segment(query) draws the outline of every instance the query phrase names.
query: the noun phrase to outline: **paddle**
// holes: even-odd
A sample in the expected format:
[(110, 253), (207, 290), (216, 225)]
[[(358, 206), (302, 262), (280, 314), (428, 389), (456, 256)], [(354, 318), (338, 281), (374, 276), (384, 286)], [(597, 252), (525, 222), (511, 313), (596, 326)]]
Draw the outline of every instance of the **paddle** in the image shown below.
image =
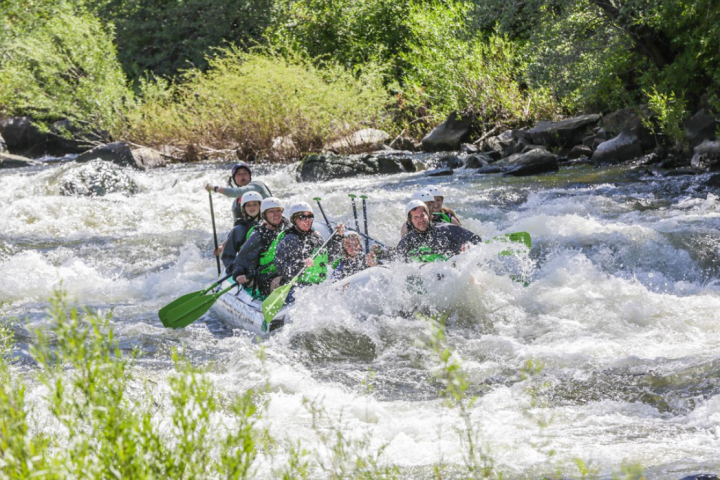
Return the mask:
[[(510, 242), (521, 243), (525, 245), (529, 250), (532, 248), (532, 244), (530, 234), (527, 232), (515, 232), (494, 237), (491, 241)], [(499, 255), (506, 256), (511, 255), (515, 252), (511, 249), (507, 249), (500, 252)]]
[(214, 253), (216, 260), (217, 264), (218, 276), (222, 275), (221, 274), (221, 269), (219, 255), (217, 252), (218, 250), (218, 243), (214, 213), (212, 197), (211, 191), (208, 191), (209, 196), (210, 208), (212, 222), (214, 242), (215, 249)]
[[(321, 212), (325, 218), (326, 223), (328, 226), (329, 230), (332, 230), (332, 226), (336, 222), (329, 221), (324, 212), (320, 203), (321, 199), (317, 197), (313, 199), (316, 200), (321, 211)], [(386, 245), (378, 240), (368, 236), (369, 235), (362, 233), (358, 228), (357, 233), (362, 237), (368, 239), (374, 242), (384, 248), (386, 248)], [(353, 229), (345, 227), (348, 230), (353, 231)]]
[(214, 283), (208, 288), (186, 294), (167, 304), (159, 310), (158, 315), (164, 326), (170, 327), (173, 319), (170, 315), (176, 308), (196, 298), (201, 297), (221, 283), (231, 277), (231, 275), (227, 275)]
[(332, 227), (330, 222), (323, 209), (321, 203), (320, 204), (321, 198), (319, 197), (315, 197), (314, 199), (317, 203), (321, 213), (329, 230), (332, 231)]
[(365, 195), (361, 195), (363, 212), (364, 221), (365, 237), (365, 247), (366, 253), (370, 253), (369, 246), (368, 222), (366, 201), (368, 197)]
[[(280, 286), (272, 292), (270, 294), (262, 303), (262, 309), (265, 320), (269, 326), (276, 314), (282, 309), (285, 304), (285, 300), (291, 289), (308, 266), (304, 266), (293, 278), (288, 284)], [(314, 259), (327, 245), (337, 232), (332, 230), (331, 234), (321, 247), (317, 249), (315, 253), (310, 258)]]
[(226, 288), (214, 294), (200, 296), (190, 300), (176, 307), (167, 313), (167, 317), (161, 320), (166, 327), (175, 328), (181, 328), (185, 327), (201, 317), (209, 310), (218, 298), (236, 286), (234, 283)]
[(358, 220), (358, 216), (357, 211), (355, 199), (356, 199), (356, 195), (352, 194), (347, 195), (351, 198), (352, 202), (353, 212), (356, 229), (357, 233), (361, 233)]

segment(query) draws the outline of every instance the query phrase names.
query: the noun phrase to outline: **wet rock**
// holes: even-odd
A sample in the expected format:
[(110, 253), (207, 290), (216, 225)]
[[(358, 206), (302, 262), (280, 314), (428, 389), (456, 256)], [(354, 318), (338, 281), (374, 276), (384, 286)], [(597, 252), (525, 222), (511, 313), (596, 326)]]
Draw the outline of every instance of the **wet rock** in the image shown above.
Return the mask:
[(604, 132), (610, 136), (616, 136), (621, 132), (629, 129), (638, 123), (641, 123), (643, 119), (648, 118), (650, 114), (646, 107), (631, 107), (615, 111), (607, 115), (603, 116), (601, 123)]
[(476, 145), (475, 144), (463, 143), (460, 148), (460, 152), (471, 154), (478, 153), (480, 152), (480, 148)]
[(497, 163), (508, 167), (504, 173), (513, 176), (527, 176), (559, 171), (558, 159), (557, 156), (543, 149), (536, 149), (526, 153), (515, 154)]
[(96, 159), (80, 165), (74, 165), (65, 172), (60, 179), (60, 194), (67, 196), (103, 196), (110, 193), (121, 193), (127, 195), (135, 194), (138, 190), (137, 185), (122, 168), (112, 163)]
[(540, 149), (547, 150), (547, 149), (548, 148), (543, 145), (538, 145), (530, 144), (523, 147), (523, 148), (519, 153), (526, 153), (536, 149)]
[(533, 128), (526, 132), (531, 135), (532, 143), (549, 146), (562, 146), (579, 144), (586, 135), (588, 130), (597, 125), (600, 120), (600, 115), (594, 114), (571, 118), (558, 122), (540, 122)]
[(508, 156), (514, 153), (518, 142), (514, 137), (512, 130), (507, 130), (499, 135), (487, 138), (483, 143), (483, 152), (499, 152), (500, 159)]
[(707, 112), (705, 109), (702, 109), (685, 122), (685, 133), (691, 146), (693, 148), (699, 145), (706, 140), (714, 140), (718, 127), (718, 123), (715, 117)]
[(673, 177), (691, 175), (697, 175), (701, 171), (692, 167), (682, 167), (670, 170), (663, 173), (662, 176), (667, 177)]
[(422, 140), (422, 149), (427, 152), (450, 151), (455, 151), (459, 150), (461, 143), (469, 137), (474, 118), (472, 115), (460, 115), (456, 113), (451, 113), (443, 123), (435, 128), (427, 135)]
[(430, 177), (447, 176), (453, 175), (453, 170), (449, 168), (438, 168), (440, 169), (436, 169), (428, 171), (425, 175)]
[(706, 185), (706, 186), (716, 188), (720, 188), (720, 174), (714, 174), (707, 180)]
[(381, 149), (383, 145), (391, 139), (390, 135), (383, 131), (376, 129), (363, 129), (342, 138), (325, 146), (322, 150), (337, 153), (352, 153), (373, 151)]
[(0, 153), (3, 152), (7, 152), (7, 146), (1, 134), (0, 137)]
[(399, 136), (392, 141), (389, 146), (394, 150), (407, 151), (415, 151), (416, 147), (415, 146), (415, 142), (410, 137)]
[(459, 156), (453, 155), (447, 155), (440, 158), (437, 162), (436, 167), (439, 168), (447, 168), (452, 170), (454, 169), (461, 168), (464, 164), (463, 160)]
[(83, 163), (97, 159), (105, 161), (121, 166), (130, 166), (145, 170), (159, 167), (167, 165), (169, 162), (168, 157), (155, 150), (147, 147), (141, 147), (133, 151), (128, 144), (124, 142), (115, 142), (108, 144), (102, 145), (91, 150), (78, 155), (75, 160), (79, 163)]
[[(56, 154), (81, 153), (91, 149), (93, 145), (88, 140), (80, 139), (81, 133), (69, 120), (61, 120), (51, 124), (48, 136), (52, 151)], [(99, 141), (102, 138), (97, 134), (91, 134), (89, 140)]]
[(680, 480), (719, 480), (717, 475), (713, 474), (709, 474), (701, 473), (702, 474), (697, 474), (684, 477)]
[(300, 180), (305, 181), (314, 181), (338, 178), (346, 178), (360, 175), (389, 174), (420, 171), (425, 169), (424, 163), (405, 152), (397, 151), (388, 151), (370, 154), (338, 155), (332, 153), (312, 154), (307, 156), (301, 163), (299, 167)]
[(490, 165), (477, 169), (475, 173), (478, 174), (493, 174), (502, 173), (506, 171), (506, 167), (494, 165), (495, 164), (491, 165)]
[(18, 150), (24, 150), (42, 146), (47, 143), (47, 135), (39, 130), (32, 122), (29, 117), (11, 117), (0, 120), (0, 133), (4, 138), (8, 149), (13, 151)]
[(465, 164), (466, 168), (471, 169), (475, 169), (484, 167), (488, 165), (494, 161), (494, 160), (487, 155), (481, 153), (477, 153), (466, 157)]
[(690, 163), (693, 168), (702, 169), (716, 170), (720, 169), (720, 141), (714, 141), (706, 140), (694, 148), (694, 153)]
[(630, 131), (624, 131), (616, 137), (600, 144), (592, 155), (592, 162), (597, 165), (602, 164), (617, 164), (621, 162), (639, 157), (643, 154), (642, 144), (637, 135)]
[(585, 157), (590, 158), (593, 152), (589, 146), (582, 144), (584, 145), (577, 145), (573, 147), (567, 155), (569, 159), (576, 159)]
[(24, 157), (0, 151), (0, 169), (11, 168), (16, 168), (41, 165), (44, 163)]

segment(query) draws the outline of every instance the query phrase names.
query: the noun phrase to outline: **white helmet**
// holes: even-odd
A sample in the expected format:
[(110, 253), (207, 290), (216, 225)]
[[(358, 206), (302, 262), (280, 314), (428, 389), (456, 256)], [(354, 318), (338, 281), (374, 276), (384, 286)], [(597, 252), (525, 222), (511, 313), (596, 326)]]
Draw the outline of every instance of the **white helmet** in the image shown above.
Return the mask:
[(281, 202), (278, 198), (274, 197), (268, 197), (263, 199), (261, 205), (261, 213), (263, 213), (267, 210), (273, 208), (280, 208), (284, 210), (284, 208)]
[(241, 202), (241, 207), (244, 207), (246, 203), (253, 202), (253, 201), (262, 202), (263, 200), (262, 196), (257, 192), (253, 191), (250, 191), (242, 195)]
[(431, 186), (427, 188), (424, 190), (434, 197), (445, 197), (444, 191), (438, 187), (436, 186)]
[(290, 207), (289, 215), (291, 219), (296, 213), (305, 212), (305, 211), (313, 213), (313, 209), (312, 208), (307, 202), (297, 202)]
[(416, 192), (411, 196), (411, 200), (419, 200), (423, 202), (434, 202), (434, 196), (425, 190), (421, 190), (421, 191)]
[(427, 207), (423, 200), (416, 199), (412, 199), (406, 206), (405, 211), (407, 217), (413, 209), (420, 207), (421, 207), (425, 209), (429, 216), (429, 212)]

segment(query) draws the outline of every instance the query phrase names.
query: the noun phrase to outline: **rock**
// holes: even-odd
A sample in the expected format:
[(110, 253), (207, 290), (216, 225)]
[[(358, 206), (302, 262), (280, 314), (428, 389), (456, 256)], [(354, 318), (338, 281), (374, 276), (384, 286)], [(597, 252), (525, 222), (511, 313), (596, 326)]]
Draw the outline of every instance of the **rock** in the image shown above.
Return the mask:
[(506, 157), (515, 152), (515, 148), (517, 144), (517, 140), (513, 136), (513, 130), (508, 130), (497, 136), (487, 138), (483, 143), (483, 151), (488, 152), (492, 151), (499, 152), (501, 158)]
[(707, 180), (706, 185), (706, 186), (716, 188), (720, 188), (720, 174), (714, 174)]
[(391, 139), (390, 135), (383, 131), (376, 129), (362, 129), (348, 136), (342, 138), (325, 146), (322, 150), (337, 153), (343, 153), (364, 152), (377, 150), (382, 148), (385, 143)]
[(99, 146), (81, 154), (76, 157), (75, 161), (79, 163), (84, 163), (94, 159), (98, 159), (112, 163), (121, 166), (130, 166), (145, 170), (159, 167), (167, 165), (169, 162), (168, 158), (156, 150), (146, 147), (141, 147), (133, 151), (128, 144), (124, 142), (116, 142)]
[(43, 163), (39, 161), (34, 160), (24, 157), (0, 151), (0, 169), (9, 168), (15, 168), (33, 166), (43, 165)]
[[(76, 139), (80, 134), (79, 130), (73, 126), (69, 120), (60, 120), (52, 124), (48, 135), (48, 139), (52, 147), (53, 153), (57, 154), (80, 153), (90, 150), (93, 146), (89, 141)], [(92, 140), (101, 140), (100, 135), (94, 134)]]
[(396, 150), (405, 151), (415, 151), (415, 145), (414, 140), (408, 137), (401, 136), (394, 139), (389, 145), (392, 149)]
[(702, 473), (700, 474), (692, 475), (684, 477), (680, 480), (718, 480), (718, 479), (717, 475), (713, 474), (708, 474)]
[(547, 147), (543, 145), (538, 145), (531, 144), (524, 146), (520, 153), (526, 153), (536, 149), (540, 149), (547, 150)]
[(586, 134), (587, 130), (595, 126), (600, 120), (600, 115), (594, 114), (571, 118), (558, 122), (540, 122), (533, 128), (526, 132), (532, 137), (532, 143), (549, 146), (558, 146), (573, 145), (581, 143), (583, 138)]
[(60, 190), (62, 195), (69, 196), (103, 196), (109, 193), (121, 193), (127, 195), (135, 194), (138, 190), (137, 184), (132, 179), (121, 167), (109, 162), (97, 159), (80, 165), (74, 165), (60, 179)]
[(47, 142), (47, 135), (39, 130), (32, 122), (29, 117), (13, 117), (0, 120), (0, 133), (4, 138), (8, 149), (13, 150), (24, 150), (44, 146)]
[(603, 117), (601, 122), (603, 131), (611, 136), (615, 136), (631, 127), (646, 118), (650, 116), (649, 112), (646, 107), (631, 107), (615, 111)]
[(299, 166), (300, 180), (305, 181), (313, 181), (352, 177), (360, 175), (389, 174), (420, 171), (425, 169), (425, 165), (405, 152), (377, 152), (373, 154), (338, 155), (331, 153), (313, 154), (306, 156)]
[(696, 147), (706, 140), (714, 140), (718, 125), (716, 118), (708, 113), (705, 109), (702, 109), (685, 122), (685, 133), (692, 148)]
[(696, 175), (701, 172), (697, 169), (690, 167), (683, 167), (677, 168), (663, 173), (663, 177), (673, 177), (689, 175)]
[(493, 159), (486, 155), (481, 153), (478, 153), (471, 155), (466, 158), (465, 163), (466, 168), (471, 169), (481, 168), (486, 166), (493, 162)]
[(463, 143), (460, 148), (460, 152), (472, 154), (480, 152), (480, 148), (477, 145), (468, 143)]
[(616, 137), (600, 144), (592, 155), (592, 162), (597, 165), (602, 164), (616, 164), (642, 156), (642, 145), (636, 134), (628, 131), (624, 131)]
[(494, 165), (489, 165), (478, 169), (475, 173), (478, 174), (492, 174), (503, 173), (506, 169), (505, 167)]
[(434, 177), (443, 176), (449, 176), (453, 174), (453, 170), (449, 168), (441, 168), (437, 169), (431, 170), (425, 173), (426, 176)]
[(0, 137), (0, 153), (5, 152), (7, 152), (7, 146), (1, 134)]
[(490, 151), (488, 152), (483, 152), (484, 154), (494, 161), (500, 160), (502, 157), (502, 156), (501, 152), (494, 151)]
[(588, 158), (592, 156), (592, 152), (591, 148), (584, 144), (582, 145), (577, 145), (572, 148), (568, 154), (568, 159), (576, 159), (586, 157)]
[(508, 166), (504, 174), (515, 176), (525, 176), (534, 175), (551, 172), (557, 172), (559, 168), (557, 156), (543, 149), (536, 149), (526, 153), (515, 154), (497, 163), (501, 166)]
[(292, 158), (297, 154), (297, 149), (294, 142), (291, 137), (287, 136), (273, 137), (270, 156), (274, 158), (283, 159), (287, 159)]
[(451, 113), (445, 121), (434, 129), (422, 139), (422, 149), (427, 152), (450, 151), (455, 151), (459, 150), (461, 144), (469, 136), (474, 119), (474, 115), (460, 115), (456, 113)]
[(694, 148), (694, 154), (691, 160), (690, 165), (694, 168), (715, 170), (720, 169), (720, 141), (714, 141), (706, 140)]
[(455, 155), (447, 155), (440, 158), (437, 162), (436, 167), (439, 168), (447, 168), (452, 170), (454, 169), (461, 168), (464, 164), (463, 160), (459, 157)]

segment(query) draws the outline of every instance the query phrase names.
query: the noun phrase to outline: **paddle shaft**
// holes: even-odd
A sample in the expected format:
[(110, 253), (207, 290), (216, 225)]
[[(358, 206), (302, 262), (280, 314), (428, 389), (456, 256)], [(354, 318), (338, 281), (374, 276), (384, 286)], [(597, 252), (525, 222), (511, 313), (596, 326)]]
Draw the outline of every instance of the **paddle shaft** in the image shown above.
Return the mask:
[(357, 197), (353, 194), (349, 194), (351, 195), (347, 195), (351, 198), (352, 202), (353, 212), (356, 229), (357, 232), (360, 232), (360, 230), (357, 211), (355, 198)]
[(329, 220), (324, 211), (320, 202), (322, 198), (317, 197), (313, 199), (317, 202), (317, 203), (321, 213), (329, 230), (332, 231), (332, 227)]
[(218, 240), (217, 236), (216, 227), (212, 196), (212, 192), (208, 191), (212, 224), (213, 230), (214, 244), (215, 248), (214, 255), (216, 259), (218, 275), (219, 277), (221, 274), (221, 269), (219, 255), (217, 251), (218, 249)]
[(361, 196), (362, 200), (363, 214), (364, 219), (365, 239), (365, 247), (366, 253), (369, 253), (369, 238), (368, 229), (367, 206), (366, 201), (368, 196)]

